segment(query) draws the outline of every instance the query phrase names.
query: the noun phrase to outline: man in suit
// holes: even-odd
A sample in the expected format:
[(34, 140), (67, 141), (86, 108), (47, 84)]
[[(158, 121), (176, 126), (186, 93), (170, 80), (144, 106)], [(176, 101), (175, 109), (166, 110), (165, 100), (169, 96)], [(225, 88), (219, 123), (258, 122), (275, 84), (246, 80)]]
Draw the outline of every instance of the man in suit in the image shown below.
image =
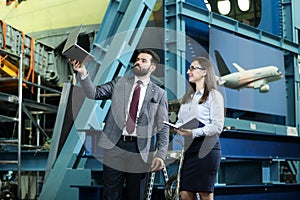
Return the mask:
[[(70, 61), (73, 65), (74, 70), (78, 72), (80, 76), (80, 84), (88, 98), (99, 100), (111, 99), (111, 107), (105, 122), (105, 126), (99, 140), (99, 145), (104, 148), (103, 171), (103, 182), (104, 186), (103, 199), (108, 200), (121, 200), (124, 181), (126, 184), (127, 200), (135, 200), (144, 199), (149, 173), (161, 170), (163, 167), (169, 141), (169, 127), (164, 125), (163, 121), (168, 120), (168, 104), (166, 92), (155, 84), (151, 82), (150, 77), (152, 73), (156, 68), (160, 61), (159, 56), (153, 51), (149, 49), (145, 49), (139, 53), (132, 69), (134, 76), (115, 77), (112, 81), (101, 85), (95, 86), (92, 82), (85, 66), (77, 61)], [(139, 84), (139, 94), (138, 101), (136, 106), (131, 106), (131, 101), (135, 95), (133, 94), (136, 89)], [(131, 120), (135, 126), (129, 125), (128, 121), (132, 115), (131, 107), (137, 107), (137, 117)], [(130, 126), (134, 128), (130, 131)]]

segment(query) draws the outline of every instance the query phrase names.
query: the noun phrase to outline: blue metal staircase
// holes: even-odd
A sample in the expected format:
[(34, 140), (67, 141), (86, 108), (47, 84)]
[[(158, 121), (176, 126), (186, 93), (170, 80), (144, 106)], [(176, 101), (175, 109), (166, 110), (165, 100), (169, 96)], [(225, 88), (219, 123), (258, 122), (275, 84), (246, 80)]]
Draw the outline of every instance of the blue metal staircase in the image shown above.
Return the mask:
[[(109, 5), (105, 16), (93, 45), (91, 52), (95, 57), (95, 60), (89, 63), (87, 67), (95, 84), (100, 84), (110, 80), (115, 76), (124, 74), (136, 47), (156, 1), (152, 0), (133, 1), (127, 0), (112, 0)], [(45, 181), (39, 199), (45, 200), (56, 199), (77, 199), (78, 195), (76, 189), (69, 186), (77, 184), (84, 185), (91, 185), (91, 171), (83, 168), (86, 159), (82, 159), (76, 164), (76, 157), (80, 152), (84, 144), (85, 136), (85, 132), (91, 129), (100, 130), (103, 121), (110, 106), (109, 102), (95, 101), (84, 99), (82, 105), (78, 105), (79, 107), (73, 109), (78, 110), (72, 126), (59, 153), (58, 150), (60, 139), (53, 139), (52, 144), (51, 151), (49, 155), (46, 172)], [(61, 128), (54, 132), (53, 138), (60, 138)], [(75, 105), (65, 103), (60, 109), (65, 110)], [(72, 95), (67, 98), (75, 98), (81, 94), (73, 91)]]

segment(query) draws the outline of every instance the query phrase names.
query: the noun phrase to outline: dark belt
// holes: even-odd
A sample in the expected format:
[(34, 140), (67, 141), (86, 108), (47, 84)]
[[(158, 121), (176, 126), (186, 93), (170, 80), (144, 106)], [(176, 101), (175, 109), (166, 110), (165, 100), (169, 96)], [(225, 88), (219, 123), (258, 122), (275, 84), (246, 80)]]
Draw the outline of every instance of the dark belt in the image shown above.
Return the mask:
[(137, 137), (136, 136), (132, 136), (122, 135), (122, 141), (127, 142), (133, 142), (137, 141)]

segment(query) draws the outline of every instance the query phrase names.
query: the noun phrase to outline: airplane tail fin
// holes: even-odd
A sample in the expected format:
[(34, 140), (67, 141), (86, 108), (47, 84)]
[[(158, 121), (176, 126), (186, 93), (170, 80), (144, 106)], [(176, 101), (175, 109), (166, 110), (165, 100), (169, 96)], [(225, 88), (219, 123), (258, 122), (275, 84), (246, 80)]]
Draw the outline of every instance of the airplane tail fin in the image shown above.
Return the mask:
[(225, 62), (220, 54), (217, 50), (214, 51), (215, 53), (217, 65), (220, 75), (220, 76), (224, 76), (225, 75), (230, 74), (230, 72), (228, 68), (225, 63)]

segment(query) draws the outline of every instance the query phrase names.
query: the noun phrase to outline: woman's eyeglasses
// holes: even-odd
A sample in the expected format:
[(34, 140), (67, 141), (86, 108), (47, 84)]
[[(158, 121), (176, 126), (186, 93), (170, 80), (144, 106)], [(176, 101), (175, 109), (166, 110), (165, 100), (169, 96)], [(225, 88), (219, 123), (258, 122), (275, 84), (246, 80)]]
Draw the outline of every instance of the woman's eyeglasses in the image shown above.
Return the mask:
[(191, 71), (198, 69), (201, 70), (206, 70), (204, 68), (195, 66), (191, 66), (187, 69)]

